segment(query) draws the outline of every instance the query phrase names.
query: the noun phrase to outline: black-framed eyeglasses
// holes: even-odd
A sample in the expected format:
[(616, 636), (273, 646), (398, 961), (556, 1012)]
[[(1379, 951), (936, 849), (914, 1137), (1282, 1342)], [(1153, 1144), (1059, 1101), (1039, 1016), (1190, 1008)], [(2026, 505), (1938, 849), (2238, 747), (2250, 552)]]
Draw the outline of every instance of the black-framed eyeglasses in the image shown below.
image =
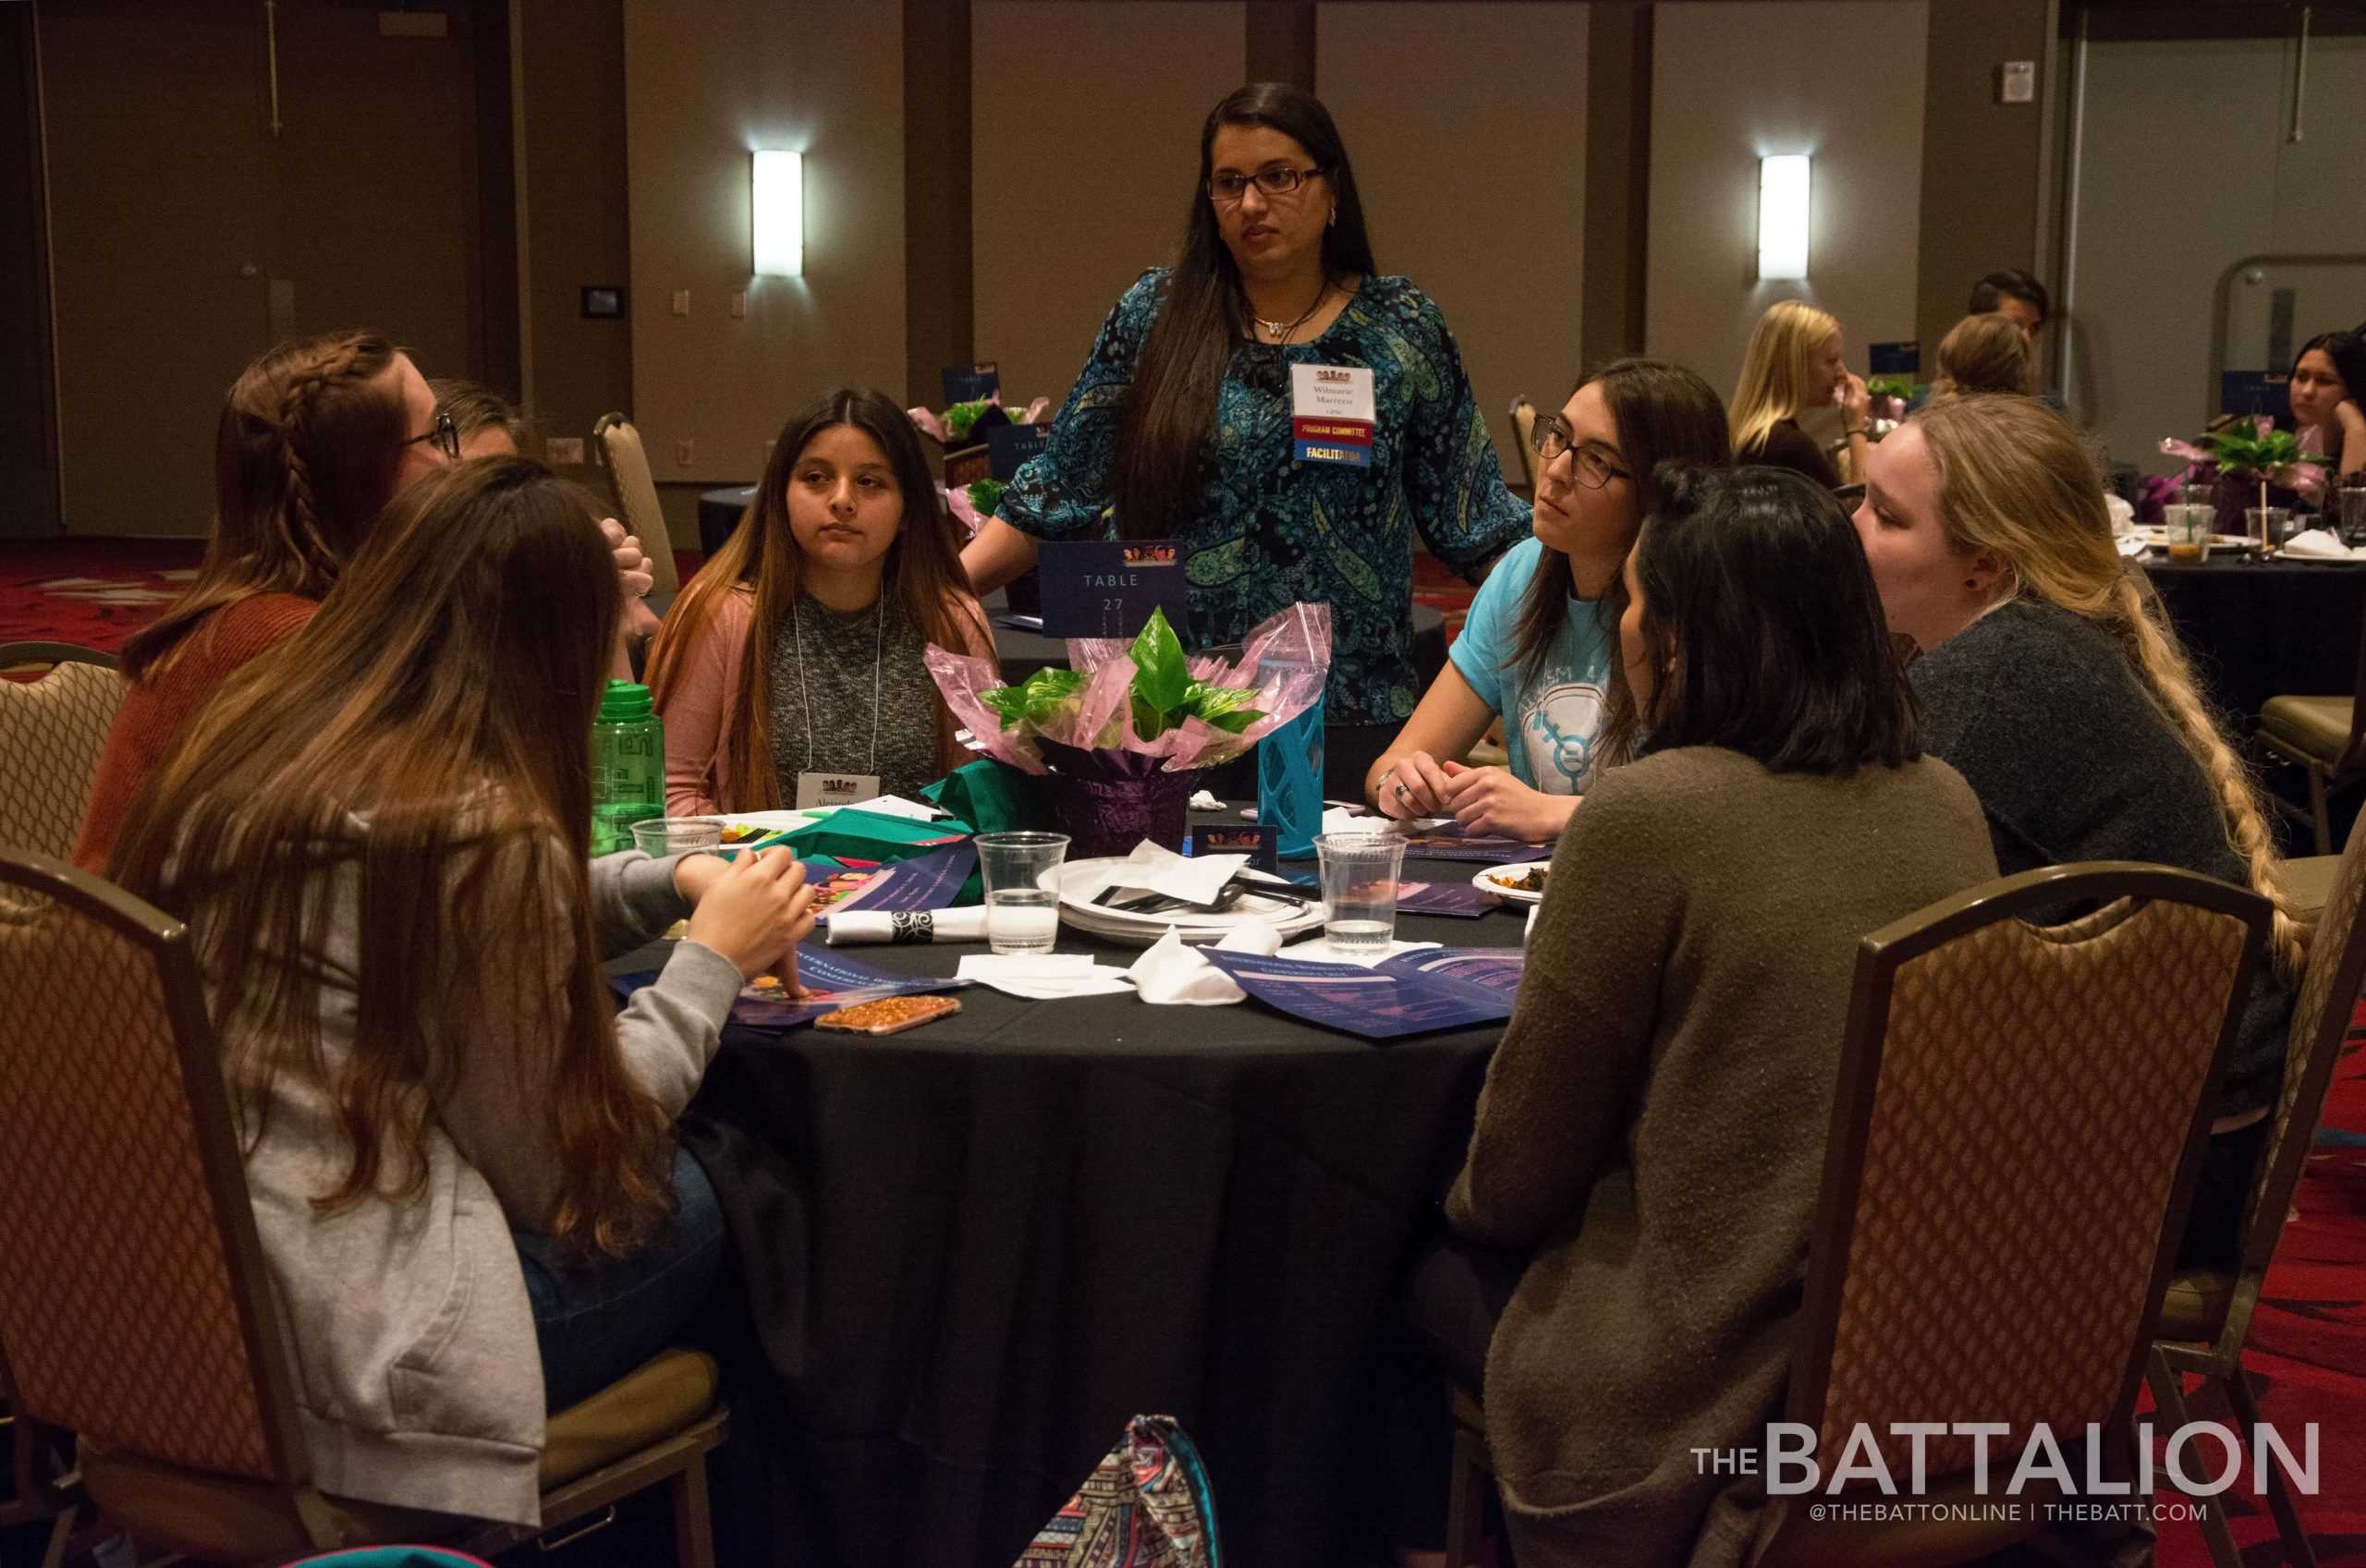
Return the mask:
[(1279, 198), (1294, 194), (1307, 179), (1322, 176), (1326, 172), (1318, 167), (1300, 169), (1286, 165), (1273, 165), (1258, 170), (1252, 175), (1243, 175), (1236, 171), (1218, 171), (1207, 182), (1207, 195), (1216, 203), (1226, 205), (1239, 202), (1251, 184), (1267, 198)]
[(1540, 419), (1533, 428), (1531, 443), (1542, 465), (1548, 465), (1566, 453), (1575, 453), (1573, 466), (1577, 481), (1587, 488), (1601, 489), (1614, 479), (1631, 479), (1629, 472), (1618, 465), (1605, 449), (1597, 444), (1579, 444), (1567, 422), (1557, 414)]
[(460, 455), (460, 440), (456, 422), (448, 412), (438, 411), (429, 431), (409, 438), (405, 444), (432, 442), (447, 460), (457, 461)]

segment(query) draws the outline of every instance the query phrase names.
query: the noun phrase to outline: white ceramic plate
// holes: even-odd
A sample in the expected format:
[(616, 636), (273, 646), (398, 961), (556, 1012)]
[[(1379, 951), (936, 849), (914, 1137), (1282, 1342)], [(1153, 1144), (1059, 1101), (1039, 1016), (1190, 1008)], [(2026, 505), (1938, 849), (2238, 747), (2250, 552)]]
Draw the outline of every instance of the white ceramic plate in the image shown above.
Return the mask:
[(1550, 862), (1541, 860), (1488, 867), (1474, 874), (1470, 881), (1480, 891), (1506, 902), (1532, 906), (1541, 905), (1544, 893), (1508, 885), (1520, 880), (1530, 871), (1549, 869)]
[(1173, 929), (1189, 944), (1218, 942), (1248, 918), (1269, 920), (1285, 939), (1321, 927), (1323, 915), (1319, 904), (1299, 904), (1249, 895), (1232, 909), (1221, 913), (1175, 910), (1155, 914), (1140, 914), (1097, 906), (1091, 901), (1111, 885), (1121, 885), (1129, 863), (1121, 857), (1105, 857), (1065, 863), (1059, 870), (1060, 920), (1075, 929), (1128, 945), (1150, 946)]

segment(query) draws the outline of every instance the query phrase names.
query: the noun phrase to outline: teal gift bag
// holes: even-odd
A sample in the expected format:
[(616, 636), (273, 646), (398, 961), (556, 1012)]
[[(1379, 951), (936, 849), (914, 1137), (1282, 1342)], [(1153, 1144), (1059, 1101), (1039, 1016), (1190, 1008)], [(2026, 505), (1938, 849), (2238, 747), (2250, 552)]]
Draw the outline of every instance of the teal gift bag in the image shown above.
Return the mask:
[(1314, 855), (1313, 838), (1321, 831), (1324, 763), (1324, 704), (1320, 699), (1297, 717), (1266, 735), (1258, 744), (1259, 821), (1274, 826), (1277, 855), (1285, 859), (1302, 859)]

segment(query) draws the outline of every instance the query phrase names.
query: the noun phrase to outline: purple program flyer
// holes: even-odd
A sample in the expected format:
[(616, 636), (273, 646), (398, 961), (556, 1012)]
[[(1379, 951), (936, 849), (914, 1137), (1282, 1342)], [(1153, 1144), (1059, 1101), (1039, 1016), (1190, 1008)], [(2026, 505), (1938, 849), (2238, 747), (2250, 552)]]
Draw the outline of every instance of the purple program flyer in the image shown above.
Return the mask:
[(1443, 947), (1409, 952), (1385, 960), (1379, 967), (1385, 970), (1442, 976), (1509, 994), (1517, 991), (1524, 971), (1524, 950), (1516, 948), (1475, 947)]
[(1399, 883), (1397, 907), (1400, 913), (1473, 918), (1483, 917), (1500, 907), (1497, 902), (1467, 881), (1408, 881)]
[(1511, 993), (1443, 973), (1267, 957), (1210, 948), (1201, 954), (1259, 1001), (1309, 1022), (1374, 1040), (1504, 1020), (1511, 1015), (1514, 1000)]
[(976, 868), (978, 854), (974, 841), (966, 838), (912, 858), (888, 865), (870, 873), (863, 888), (832, 906), (880, 912), (905, 912), (951, 907)]

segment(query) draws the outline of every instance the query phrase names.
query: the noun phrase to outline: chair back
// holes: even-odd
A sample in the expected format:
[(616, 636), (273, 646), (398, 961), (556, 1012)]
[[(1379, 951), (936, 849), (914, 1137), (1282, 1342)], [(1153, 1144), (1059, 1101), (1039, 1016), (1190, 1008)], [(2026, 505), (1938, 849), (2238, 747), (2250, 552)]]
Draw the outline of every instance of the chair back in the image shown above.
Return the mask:
[(636, 428), (624, 414), (613, 412), (603, 416), (594, 424), (593, 437), (607, 464), (619, 521), (642, 542), (654, 583), (653, 591), (670, 596), (678, 592), (680, 584), (666, 526), (645, 448)]
[(1517, 437), (1517, 451), (1525, 479), (1532, 493), (1539, 476), (1539, 462), (1534, 444), (1534, 431), (1537, 420), (1536, 409), (1531, 402), (1523, 395), (1515, 396), (1510, 407), (1510, 416)]
[(53, 858), (0, 851), (0, 987), (11, 1014), (10, 1049), (0, 1054), (0, 1333), (22, 1410), (40, 1420), (172, 1464), (287, 1486), (306, 1479), (304, 1449), (296, 1435), (290, 1365), (260, 1247), (219, 1058), (186, 927), (119, 889)]
[(2350, 830), (2330, 893), (2314, 929), (2289, 1026), (2284, 1077), (2242, 1230), (2241, 1258), (2243, 1269), (2263, 1271), (2273, 1257), (2311, 1149), (2325, 1099), (2366, 978), (2366, 920), (2361, 920), (2361, 903), (2366, 903), (2366, 812), (2361, 812)]
[[(1828, 1466), (1861, 1423), (1896, 1477), (1909, 1474), (1914, 1453), (1891, 1423), (1950, 1420), (2007, 1422), (2012, 1453), (2039, 1422), (2064, 1439), (2129, 1409), (2153, 1316), (2162, 1297), (2252, 971), (2265, 944), (2270, 906), (2255, 894), (2199, 875), (2155, 867), (2099, 864), (2039, 869), (1975, 888), (1871, 934), (1860, 950), (1789, 1398), (1790, 1418), (1814, 1428)], [(1930, 1438), (1927, 1473), (1945, 1477), (1972, 1465), (1973, 1437)], [(2104, 907), (2063, 926), (2031, 926), (2030, 915), (2099, 900)]]
[(46, 661), (53, 667), (32, 683), (0, 679), (0, 848), (63, 857), (70, 853), (85, 811), (101, 754), (128, 685), (114, 656), (67, 644), (33, 642), (0, 645), (0, 668)]

